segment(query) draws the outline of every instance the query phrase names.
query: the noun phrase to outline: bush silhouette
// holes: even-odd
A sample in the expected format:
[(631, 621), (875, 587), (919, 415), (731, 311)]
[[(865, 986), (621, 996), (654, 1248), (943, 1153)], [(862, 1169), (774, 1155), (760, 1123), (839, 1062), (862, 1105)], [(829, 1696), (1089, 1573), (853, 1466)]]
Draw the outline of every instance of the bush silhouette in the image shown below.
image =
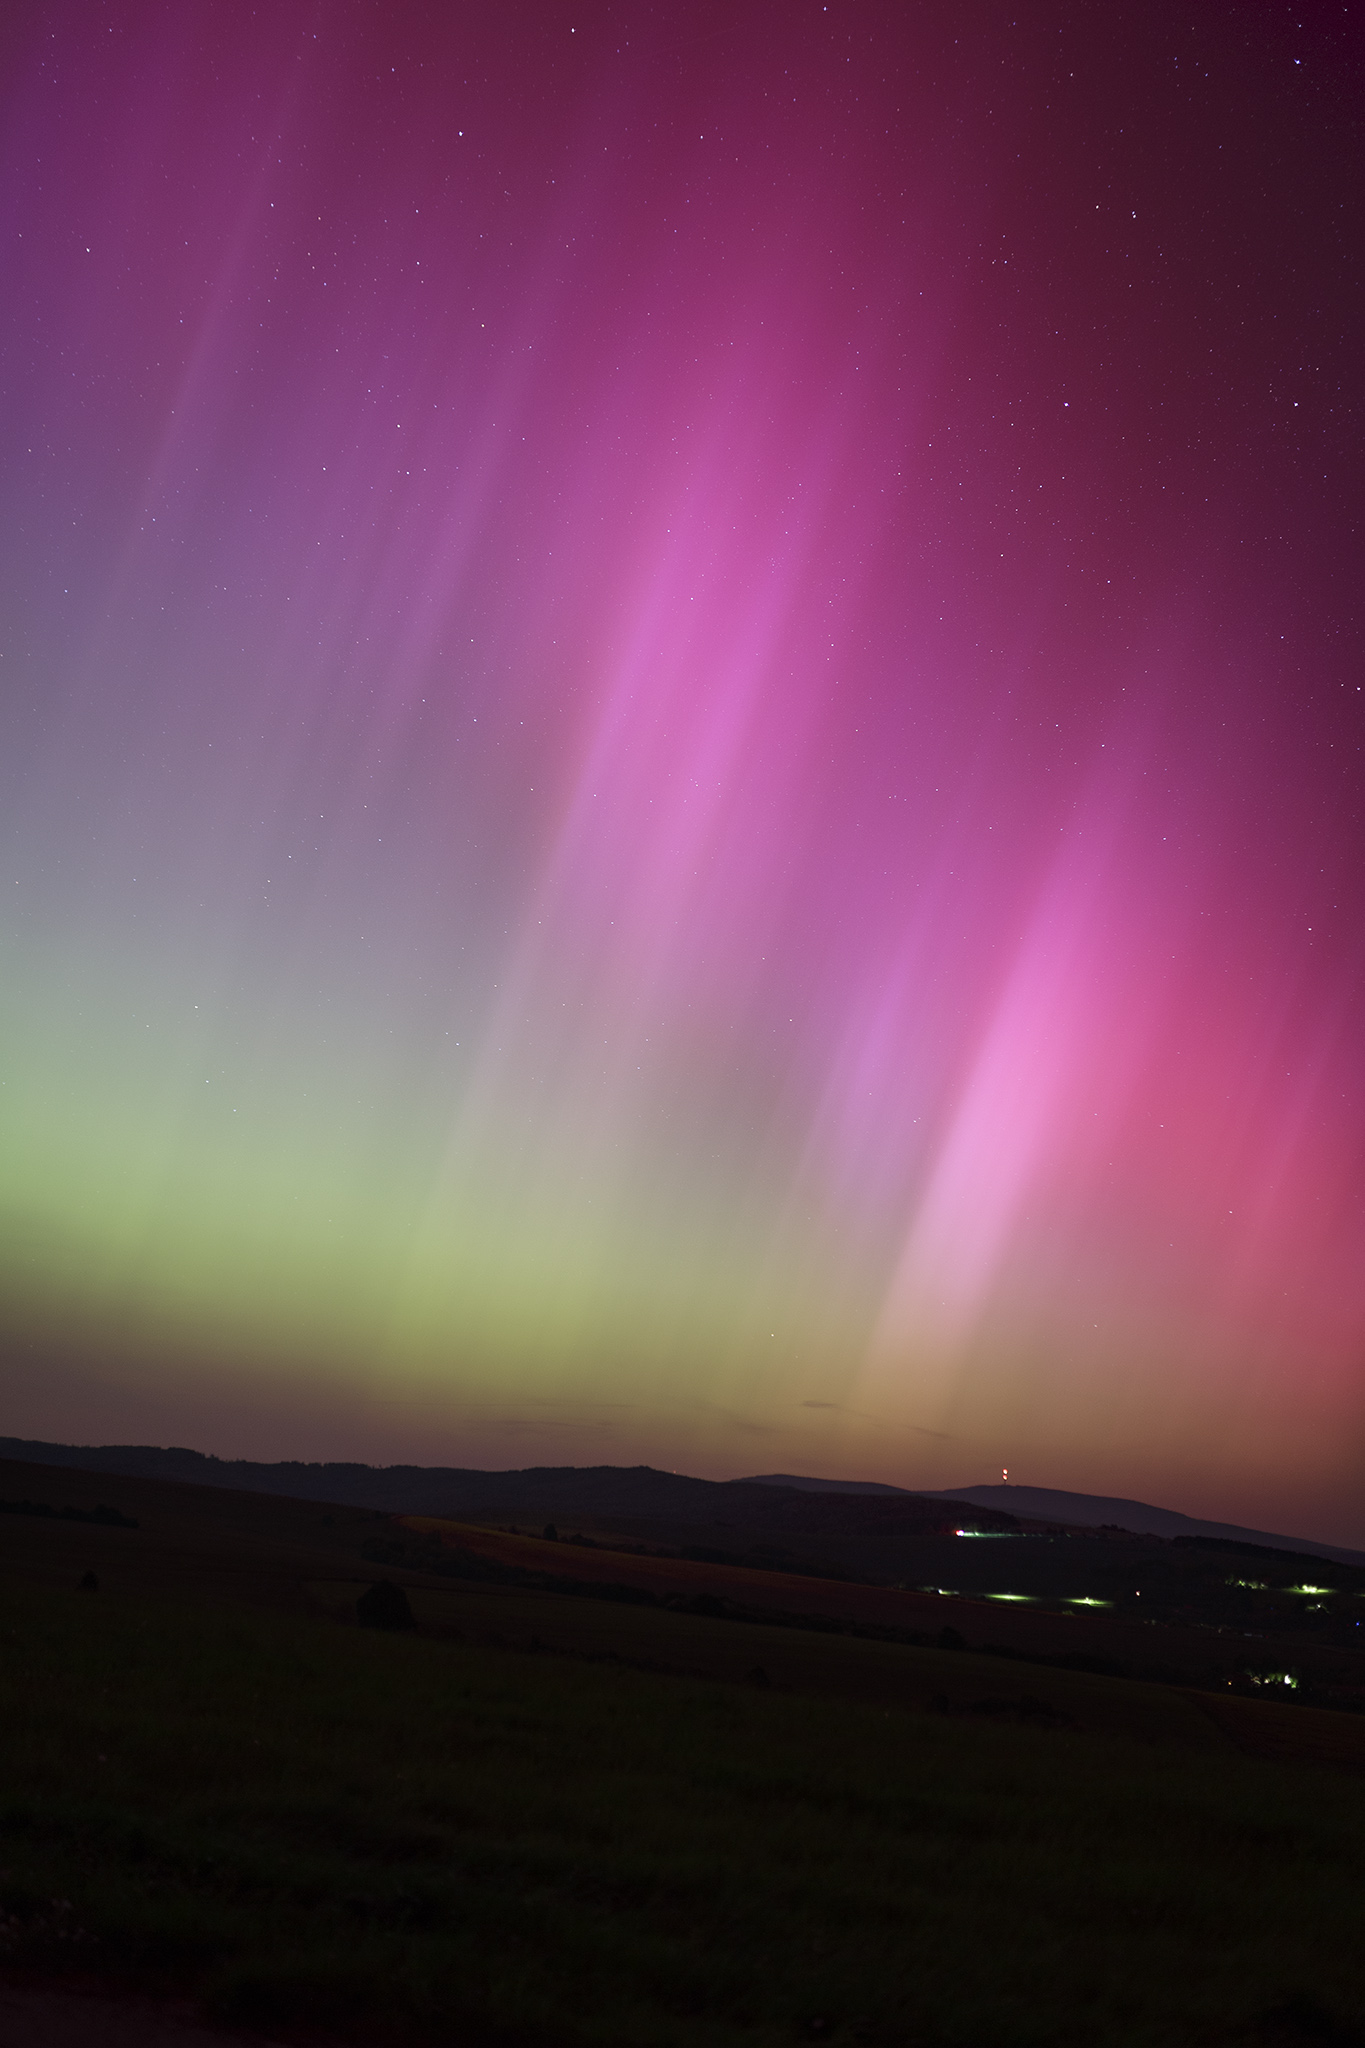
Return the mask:
[(372, 1585), (367, 1592), (358, 1598), (356, 1606), (358, 1620), (361, 1626), (393, 1630), (415, 1627), (415, 1621), (406, 1592), (391, 1581), (384, 1579)]
[(558, 1541), (558, 1534), (556, 1526), (552, 1523), (548, 1523), (544, 1526), (543, 1535), (543, 1540), (552, 1541)]

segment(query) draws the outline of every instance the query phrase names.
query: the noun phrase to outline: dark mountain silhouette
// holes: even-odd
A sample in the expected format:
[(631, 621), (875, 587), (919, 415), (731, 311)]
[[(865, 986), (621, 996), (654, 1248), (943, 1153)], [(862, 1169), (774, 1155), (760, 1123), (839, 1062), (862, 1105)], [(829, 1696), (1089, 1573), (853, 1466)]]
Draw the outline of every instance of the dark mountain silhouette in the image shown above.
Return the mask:
[[(912, 1498), (967, 1504), (1030, 1522), (1051, 1522), (1078, 1528), (1117, 1528), (1137, 1535), (1152, 1534), (1169, 1540), (1180, 1536), (1214, 1538), (1323, 1557), (1357, 1566), (1365, 1563), (1365, 1553), (1312, 1540), (1190, 1517), (1183, 1513), (1124, 1498), (1091, 1495), (1055, 1489), (1007, 1484), (988, 1484), (938, 1492), (923, 1491)], [(791, 1475), (769, 1475), (751, 1482), (798, 1490), (897, 1493), (900, 1489), (869, 1482), (851, 1483)]]
[(373, 1466), (365, 1463), (226, 1460), (187, 1449), (129, 1445), (71, 1446), (0, 1437), (0, 1457), (49, 1465), (283, 1495), (396, 1513), (482, 1518), (489, 1515), (549, 1519), (556, 1515), (659, 1516), (686, 1520), (711, 1516), (717, 1483), (646, 1467), (537, 1467), (507, 1472), (409, 1465)]
[(702, 1541), (729, 1552), (792, 1542), (808, 1558), (813, 1546), (831, 1563), (826, 1538), (839, 1546), (866, 1536), (882, 1541), (947, 1531), (963, 1520), (985, 1529), (1014, 1529), (1014, 1518), (997, 1510), (935, 1500), (896, 1490), (817, 1492), (747, 1480), (719, 1482), (644, 1467), (539, 1467), (501, 1472), (459, 1468), (223, 1460), (191, 1450), (145, 1446), (72, 1446), (0, 1437), (0, 1458), (137, 1478), (166, 1480), (360, 1507), (385, 1512), (566, 1529), (578, 1520), (682, 1545)]
[(882, 1482), (854, 1481), (785, 1474), (757, 1475), (741, 1483), (768, 1485), (802, 1491), (824, 1493), (897, 1495), (903, 1497), (930, 1498), (931, 1496)]
[(75, 1446), (0, 1437), (0, 1459), (287, 1496), (394, 1513), (542, 1525), (583, 1520), (670, 1529), (685, 1541), (688, 1528), (728, 1531), (740, 1546), (792, 1540), (806, 1553), (812, 1545), (868, 1540), (878, 1544), (949, 1529), (956, 1523), (987, 1529), (1016, 1529), (1020, 1520), (1084, 1528), (1117, 1527), (1134, 1533), (1224, 1539), (1302, 1553), (1354, 1565), (1365, 1564), (1365, 1553), (1301, 1538), (1202, 1520), (1140, 1502), (1022, 1486), (970, 1486), (950, 1492), (915, 1492), (880, 1483), (780, 1474), (717, 1482), (643, 1466), (537, 1467), (511, 1471), (333, 1462), (224, 1460), (189, 1449), (149, 1446)]

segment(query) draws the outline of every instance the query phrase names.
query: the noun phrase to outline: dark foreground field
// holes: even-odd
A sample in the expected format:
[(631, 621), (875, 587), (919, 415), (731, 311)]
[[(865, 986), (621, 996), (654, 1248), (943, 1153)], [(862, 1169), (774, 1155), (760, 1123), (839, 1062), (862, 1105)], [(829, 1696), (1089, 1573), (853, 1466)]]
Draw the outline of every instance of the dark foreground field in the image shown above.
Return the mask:
[(993, 1658), (497, 1584), (449, 1583), (404, 1572), (419, 1629), (390, 1635), (356, 1627), (353, 1601), (375, 1575), (360, 1550), (386, 1524), (356, 1511), (28, 1469), (25, 1493), (86, 1512), (106, 1497), (140, 1527), (0, 1516), (0, 1948), (9, 1994), (38, 1985), (165, 1995), (236, 2031), (378, 2043), (755, 2043), (831, 2040), (1010, 2048), (1022, 2044), (1365, 2042), (1365, 1728), (1359, 1719)]

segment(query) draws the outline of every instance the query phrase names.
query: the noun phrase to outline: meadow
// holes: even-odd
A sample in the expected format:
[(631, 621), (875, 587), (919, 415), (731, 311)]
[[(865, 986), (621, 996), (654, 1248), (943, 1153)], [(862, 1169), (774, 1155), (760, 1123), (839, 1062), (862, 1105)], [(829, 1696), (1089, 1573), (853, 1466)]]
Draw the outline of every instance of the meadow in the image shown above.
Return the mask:
[[(139, 1528), (4, 1517), (0, 1540), (0, 1954), (10, 1977), (190, 1993), (223, 2021), (350, 2042), (561, 2044), (892, 2042), (931, 2048), (1024, 2048), (1024, 2044), (1354, 2042), (1365, 2039), (1365, 1960), (1358, 1934), (1365, 1887), (1365, 1730), (1358, 1719), (917, 1646), (402, 1573), (418, 1626), (392, 1635), (356, 1626), (354, 1603), (376, 1574), (359, 1553), (380, 1522), (354, 1511), (102, 1479), (93, 1487)], [(46, 1494), (78, 1497), (68, 1472)]]

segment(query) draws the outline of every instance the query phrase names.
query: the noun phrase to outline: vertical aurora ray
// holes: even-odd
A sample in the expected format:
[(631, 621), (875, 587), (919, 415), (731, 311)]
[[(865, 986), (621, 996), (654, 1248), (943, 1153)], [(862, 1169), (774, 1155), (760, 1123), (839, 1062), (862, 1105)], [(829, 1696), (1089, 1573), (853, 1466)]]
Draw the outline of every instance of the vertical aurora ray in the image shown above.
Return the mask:
[(1365, 1313), (1359, 403), (1349, 212), (1353, 43), (1252, 10), (1125, 23), (966, 11), (949, 31), (892, 9), (514, 10), (493, 24), (402, 9), (280, 9), (244, 37), (233, 9), (28, 12), (3, 69), (0, 562), (0, 1284), (9, 1429), (42, 1436), (171, 1436), (256, 1454), (642, 1460), (718, 1472), (802, 1466), (948, 1485), (992, 1469), (1358, 1541)]

